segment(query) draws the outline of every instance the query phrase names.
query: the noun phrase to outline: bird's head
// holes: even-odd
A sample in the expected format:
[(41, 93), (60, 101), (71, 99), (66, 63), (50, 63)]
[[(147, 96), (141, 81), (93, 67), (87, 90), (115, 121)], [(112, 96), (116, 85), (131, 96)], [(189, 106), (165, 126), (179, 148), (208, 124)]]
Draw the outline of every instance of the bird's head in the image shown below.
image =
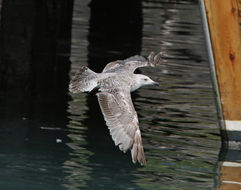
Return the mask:
[(135, 81), (134, 79), (133, 84), (131, 90), (132, 91), (133, 91), (143, 86), (150, 85), (155, 85), (159, 86), (159, 83), (154, 81), (147, 76), (140, 74), (135, 74)]

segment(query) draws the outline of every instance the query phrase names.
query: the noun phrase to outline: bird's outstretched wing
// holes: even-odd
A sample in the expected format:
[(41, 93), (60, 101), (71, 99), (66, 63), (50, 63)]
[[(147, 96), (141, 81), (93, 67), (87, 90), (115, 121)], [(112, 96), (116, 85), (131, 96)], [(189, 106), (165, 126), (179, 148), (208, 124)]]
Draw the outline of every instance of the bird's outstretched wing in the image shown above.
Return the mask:
[(130, 93), (130, 89), (127, 90), (122, 88), (117, 88), (115, 89), (110, 89), (97, 93), (99, 104), (105, 120), (108, 127), (113, 140), (116, 146), (120, 146), (119, 147), (121, 151), (125, 152), (129, 149), (131, 150), (132, 160), (134, 164), (137, 161), (139, 161), (141, 165), (146, 165), (146, 162), (142, 142), (138, 119), (137, 114), (134, 108), (131, 98)]
[(160, 65), (163, 62), (161, 56), (162, 58), (162, 54), (160, 53), (159, 52), (156, 56), (154, 53), (155, 52), (151, 52), (147, 59), (142, 56), (136, 55), (124, 60), (118, 60), (107, 64), (103, 71), (105, 73), (110, 72), (121, 71), (131, 73), (133, 73), (137, 68), (142, 67), (150, 66), (153, 67)]
[(69, 87), (70, 92), (75, 93), (86, 92), (90, 91), (97, 86), (97, 73), (96, 73), (88, 68), (89, 67), (83, 66), (82, 66), (79, 71), (78, 71), (70, 82)]

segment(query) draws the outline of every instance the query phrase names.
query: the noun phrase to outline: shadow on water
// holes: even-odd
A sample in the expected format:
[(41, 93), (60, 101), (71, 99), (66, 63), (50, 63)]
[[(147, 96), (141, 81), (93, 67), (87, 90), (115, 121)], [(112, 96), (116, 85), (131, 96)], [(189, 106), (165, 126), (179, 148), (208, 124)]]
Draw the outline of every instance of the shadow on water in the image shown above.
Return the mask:
[(20, 2), (17, 0), (8, 1), (4, 0), (2, 5), (1, 14), (1, 24), (0, 37), (1, 41), (0, 70), (0, 132), (1, 139), (0, 146), (0, 176), (1, 180), (0, 185), (0, 189), (61, 189), (60, 182), (65, 175), (62, 171), (61, 165), (67, 159), (70, 149), (62, 143), (55, 143), (67, 141), (67, 136), (66, 126), (68, 122), (67, 113), (67, 103), (70, 99), (68, 92), (70, 61), (69, 62), (71, 39), (71, 30), (73, 1), (34, 1), (24, 0)]
[[(125, 58), (136, 54), (140, 54), (141, 47), (142, 27), (142, 6), (141, 1), (135, 0), (114, 1), (110, 0), (98, 1), (100, 0), (92, 0), (89, 5), (90, 9), (90, 19), (88, 41), (89, 39), (88, 52), (88, 66), (96, 72), (101, 72), (107, 63), (111, 61)], [(131, 164), (130, 154), (125, 155), (114, 145), (100, 110), (97, 97), (93, 94), (87, 96), (87, 105), (89, 109), (87, 113), (88, 117), (84, 122), (88, 129), (86, 133), (87, 137), (87, 141), (94, 155), (89, 158), (89, 162), (95, 166), (92, 171), (91, 178), (88, 182), (88, 188), (93, 189), (113, 189), (113, 184), (115, 184), (114, 189), (135, 189), (138, 187), (134, 182), (135, 177), (129, 173), (137, 167)]]

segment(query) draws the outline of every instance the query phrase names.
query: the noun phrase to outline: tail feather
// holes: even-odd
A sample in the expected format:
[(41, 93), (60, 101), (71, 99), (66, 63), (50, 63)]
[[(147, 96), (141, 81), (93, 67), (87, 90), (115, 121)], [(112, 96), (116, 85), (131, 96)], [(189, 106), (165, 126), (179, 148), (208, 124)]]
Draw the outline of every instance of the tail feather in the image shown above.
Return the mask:
[(142, 143), (140, 130), (137, 130), (135, 136), (133, 146), (132, 145), (131, 151), (132, 159), (133, 163), (136, 163), (137, 160), (141, 165), (146, 165), (146, 161), (143, 147)]
[(71, 81), (69, 87), (70, 92), (75, 93), (84, 92), (88, 92), (97, 87), (97, 73), (96, 73), (88, 68), (89, 67), (83, 66), (82, 66), (79, 71), (74, 77)]

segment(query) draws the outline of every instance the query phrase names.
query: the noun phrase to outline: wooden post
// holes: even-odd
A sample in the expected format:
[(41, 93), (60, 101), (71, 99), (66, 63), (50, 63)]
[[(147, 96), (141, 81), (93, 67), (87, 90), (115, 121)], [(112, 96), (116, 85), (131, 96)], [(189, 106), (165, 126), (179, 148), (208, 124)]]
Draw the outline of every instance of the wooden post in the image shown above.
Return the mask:
[(238, 11), (239, 21), (241, 24), (241, 0), (237, 0), (238, 6)]
[(237, 0), (222, 1), (216, 0), (205, 0), (205, 4), (206, 10), (209, 26), (214, 56), (219, 87), (221, 99), (223, 114), (227, 130), (237, 131), (241, 131), (241, 37), (239, 21), (239, 17), (238, 4)]
[[(205, 8), (212, 48), (212, 51), (214, 59), (219, 91), (221, 106), (225, 126), (221, 129), (226, 131), (228, 138), (229, 149), (226, 154), (234, 151), (239, 152), (241, 143), (241, 30), (240, 24), (241, 18), (241, 0), (200, 0), (205, 3)], [(241, 189), (241, 164), (237, 162), (233, 159), (229, 160), (226, 155), (227, 159), (220, 162), (220, 186), (215, 189), (218, 190), (226, 190), (230, 189), (235, 190)]]
[(221, 182), (221, 185), (215, 189), (218, 190), (240, 190), (241, 188), (241, 177), (240, 179), (241, 172), (240, 174), (241, 168), (241, 164), (235, 164), (227, 162), (224, 162), (220, 170), (220, 171), (222, 174), (220, 178)]

